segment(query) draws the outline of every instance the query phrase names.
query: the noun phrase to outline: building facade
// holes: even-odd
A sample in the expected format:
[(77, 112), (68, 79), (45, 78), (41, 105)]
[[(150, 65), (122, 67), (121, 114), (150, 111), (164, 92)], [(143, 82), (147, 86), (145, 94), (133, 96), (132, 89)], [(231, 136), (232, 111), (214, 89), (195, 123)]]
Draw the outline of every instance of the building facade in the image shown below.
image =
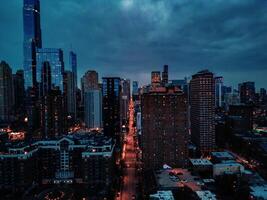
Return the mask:
[(141, 104), (142, 130), (141, 139), (142, 157), (145, 169), (161, 169), (165, 163), (166, 164), (172, 167), (183, 167), (187, 165), (187, 155), (188, 133), (187, 103), (186, 96), (177, 88), (171, 88), (161, 87), (143, 94), (141, 98)]
[(42, 48), (41, 26), (40, 23), (40, 4), (39, 0), (24, 0), (23, 15), (24, 38), (23, 46), (24, 58), (24, 66), (25, 86), (26, 90), (27, 88), (37, 86), (36, 83), (36, 54), (37, 48)]
[(59, 87), (59, 88), (63, 93), (63, 85), (64, 65), (63, 52), (61, 49), (51, 48), (40, 48), (42, 49), (37, 49), (36, 58), (37, 56), (37, 66), (36, 70), (37, 82), (39, 82), (41, 81), (41, 77), (42, 67), (44, 62), (49, 62), (51, 70), (51, 79), (52, 87)]
[(121, 79), (118, 77), (103, 77), (102, 82), (103, 107), (103, 123), (104, 133), (108, 136), (113, 137), (118, 142), (120, 142), (120, 132), (121, 128), (120, 111), (120, 105), (121, 87), (120, 82), (121, 84)]
[(240, 102), (244, 104), (249, 104), (254, 103), (255, 99), (255, 83), (253, 82), (245, 82), (240, 84), (239, 85), (239, 90), (240, 98)]
[(205, 154), (210, 151), (214, 150), (215, 146), (215, 82), (213, 73), (212, 73), (207, 70), (203, 70), (192, 76), (192, 79), (190, 83), (190, 100), (191, 108), (190, 112), (191, 124), (191, 137), (192, 141), (197, 147), (198, 151)]
[(97, 89), (99, 90), (89, 90), (85, 92), (85, 113), (84, 111), (85, 121), (86, 127), (94, 129), (101, 128), (102, 128), (102, 95), (101, 90)]
[(0, 122), (5, 123), (7, 123), (11, 121), (13, 113), (14, 100), (13, 97), (13, 87), (12, 74), (12, 70), (6, 62), (2, 61), (0, 64)]

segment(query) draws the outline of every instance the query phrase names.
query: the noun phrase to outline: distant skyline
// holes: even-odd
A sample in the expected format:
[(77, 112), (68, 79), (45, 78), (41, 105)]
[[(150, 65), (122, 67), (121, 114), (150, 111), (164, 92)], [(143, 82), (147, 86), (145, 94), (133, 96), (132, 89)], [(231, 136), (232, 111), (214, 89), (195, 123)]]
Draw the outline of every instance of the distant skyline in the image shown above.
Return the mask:
[[(80, 85), (80, 78), (88, 69), (93, 69), (99, 72), (100, 76), (116, 76), (137, 80), (143, 84), (149, 83), (151, 70), (162, 70), (165, 63), (169, 65), (170, 79), (180, 79), (186, 76), (190, 76), (198, 71), (206, 68), (220, 76), (224, 76), (225, 83), (236, 88), (239, 82), (248, 81), (255, 81), (257, 89), (261, 87), (267, 88), (266, 78), (267, 74), (267, 0), (261, 0), (158, 0), (78, 0), (41, 0), (41, 23), (43, 44), (43, 48), (63, 48), (66, 69), (69, 69), (69, 51), (73, 50), (77, 54), (78, 66), (78, 81)], [(22, 18), (23, 0), (10, 0), (0, 4), (0, 22), (1, 26), (0, 39), (0, 60), (4, 60), (9, 63), (13, 70), (23, 69), (23, 23)]]

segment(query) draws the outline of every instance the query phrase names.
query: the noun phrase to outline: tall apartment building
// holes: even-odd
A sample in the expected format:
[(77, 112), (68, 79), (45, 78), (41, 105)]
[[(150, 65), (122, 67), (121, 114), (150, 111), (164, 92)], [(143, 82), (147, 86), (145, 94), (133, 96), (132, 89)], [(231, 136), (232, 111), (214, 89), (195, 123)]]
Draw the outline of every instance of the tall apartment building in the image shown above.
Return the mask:
[(0, 64), (0, 122), (4, 122), (6, 123), (10, 122), (12, 115), (12, 110), (14, 105), (13, 102), (13, 89), (12, 74), (12, 70), (6, 62), (2, 61)]
[(207, 70), (203, 70), (192, 76), (192, 79), (190, 83), (190, 96), (191, 112), (190, 116), (191, 120), (191, 136), (192, 142), (196, 145), (199, 152), (206, 154), (210, 151), (214, 150), (215, 146), (215, 82), (213, 73), (212, 73)]
[(103, 104), (103, 121), (104, 133), (108, 136), (110, 136), (117, 140), (117, 144), (119, 144), (121, 139), (120, 138), (121, 123), (120, 114), (120, 106), (121, 86), (121, 79), (118, 77), (103, 77), (102, 80), (102, 84)]
[(84, 121), (87, 127), (90, 128), (101, 128), (102, 126), (102, 95), (100, 87), (99, 86), (98, 75), (97, 71), (89, 70), (84, 75), (81, 80), (83, 105), (84, 105)]
[(255, 100), (255, 83), (253, 82), (244, 82), (240, 84), (239, 85), (240, 101), (241, 103), (245, 104), (249, 104), (254, 102)]
[(182, 167), (186, 166), (187, 162), (188, 127), (187, 108), (188, 106), (186, 97), (182, 91), (174, 87), (170, 88), (162, 87), (158, 87), (142, 94), (141, 98), (142, 124), (141, 146), (142, 150), (142, 158), (146, 169), (161, 169), (165, 163), (166, 164), (172, 167)]

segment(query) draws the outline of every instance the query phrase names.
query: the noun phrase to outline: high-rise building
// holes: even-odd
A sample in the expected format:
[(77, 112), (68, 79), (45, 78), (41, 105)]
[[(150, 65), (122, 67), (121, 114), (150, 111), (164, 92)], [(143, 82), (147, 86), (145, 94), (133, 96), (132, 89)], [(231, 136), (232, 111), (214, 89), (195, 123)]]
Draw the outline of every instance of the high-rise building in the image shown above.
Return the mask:
[(63, 132), (64, 120), (63, 99), (61, 90), (57, 87), (52, 87), (52, 83), (51, 68), (49, 62), (44, 62), (43, 65), (42, 69), (42, 73), (40, 85), (40, 95), (41, 117), (41, 126), (40, 124), (41, 130), (42, 138), (54, 138), (60, 136)]
[(84, 100), (85, 105), (85, 109), (84, 113), (85, 123), (88, 128), (94, 128), (92, 129), (101, 128), (102, 126), (102, 94), (100, 89), (93, 89), (91, 90), (87, 90), (85, 93), (85, 102)]
[(82, 97), (82, 104), (84, 99), (85, 93), (86, 91), (91, 90), (99, 89), (99, 85), (98, 74), (97, 72), (93, 70), (88, 70), (90, 71), (87, 71), (81, 79), (81, 83)]
[(215, 105), (218, 109), (218, 107), (222, 107), (222, 91), (223, 81), (223, 77), (219, 76), (221, 77), (215, 77)]
[(152, 87), (155, 87), (160, 86), (161, 82), (161, 75), (160, 71), (152, 71), (151, 74), (151, 83)]
[(14, 110), (16, 113), (17, 114), (24, 114), (25, 110), (24, 100), (25, 96), (24, 83), (24, 74), (23, 70), (17, 70), (16, 74), (13, 74), (13, 84), (14, 102)]
[(74, 119), (76, 119), (77, 113), (77, 99), (76, 94), (78, 89), (77, 82), (77, 55), (72, 51), (71, 51), (69, 56), (70, 62), (71, 72), (72, 70), (73, 76), (73, 85), (72, 83), (73, 87), (73, 92), (72, 92), (74, 96), (73, 97), (72, 101), (71, 101), (72, 103), (72, 107), (71, 105), (72, 111), (74, 114)]
[(141, 99), (142, 125), (141, 144), (143, 161), (145, 169), (161, 169), (165, 163), (166, 164), (172, 167), (182, 167), (186, 166), (187, 162), (188, 127), (188, 114), (187, 110), (188, 105), (186, 95), (179, 89), (175, 87), (160, 87), (142, 94)]
[(132, 84), (132, 95), (138, 95), (138, 89), (139, 85), (138, 87), (138, 81), (133, 81)]
[(42, 136), (44, 138), (50, 138), (52, 131), (52, 116), (51, 95), (52, 84), (51, 83), (51, 68), (49, 62), (44, 62), (42, 68), (41, 77), (40, 88), (40, 92), (41, 118), (41, 126), (40, 124)]
[(240, 96), (238, 92), (236, 91), (231, 92), (233, 93), (225, 93), (223, 97), (224, 101), (224, 107), (227, 111), (228, 110), (230, 105), (240, 105)]
[(131, 87), (129, 79), (122, 79), (121, 82), (121, 101), (120, 106), (121, 104), (120, 112), (121, 110), (121, 115), (122, 125), (126, 125), (125, 126), (128, 124), (129, 110), (129, 104), (131, 97), (130, 87)]
[(71, 51), (69, 56), (70, 62), (71, 71), (73, 72), (74, 76), (74, 86), (76, 90), (77, 86), (77, 55), (72, 51)]
[(246, 104), (250, 104), (254, 102), (255, 98), (255, 83), (253, 82), (244, 82), (240, 84), (239, 83), (239, 87), (240, 99), (241, 103)]
[(120, 99), (121, 87), (120, 82), (121, 84), (121, 79), (118, 77), (103, 77), (102, 80), (102, 85), (103, 105), (103, 121), (104, 133), (105, 135), (113, 137), (114, 140), (115, 138), (118, 146), (121, 141), (120, 138), (120, 125), (121, 127), (120, 120)]
[(162, 74), (162, 84), (164, 85), (168, 84), (168, 65), (164, 65), (164, 68)]
[(64, 74), (64, 88), (65, 98), (67, 110), (68, 115), (72, 117), (72, 119), (75, 119), (76, 117), (76, 92), (74, 82), (74, 73), (71, 71), (65, 71)]
[(236, 129), (238, 129), (244, 131), (252, 131), (253, 127), (253, 106), (247, 105), (230, 105), (229, 108), (229, 113), (228, 117), (231, 123), (231, 128)]
[(37, 56), (37, 61), (36, 76), (37, 82), (40, 82), (41, 80), (41, 73), (42, 67), (44, 62), (49, 62), (51, 69), (51, 79), (52, 87), (59, 87), (62, 92), (63, 92), (63, 85), (64, 65), (63, 52), (61, 49), (51, 48), (40, 48), (42, 49), (37, 49), (36, 58)]
[(0, 66), (0, 123), (3, 122), (1, 123), (6, 122), (4, 123), (10, 122), (13, 113), (12, 112), (14, 104), (13, 103), (13, 93), (12, 74), (12, 70), (8, 64), (4, 61), (1, 61)]
[(23, 15), (24, 37), (23, 49), (24, 51), (24, 66), (25, 86), (26, 90), (27, 88), (37, 86), (36, 83), (36, 52), (37, 48), (41, 48), (42, 46), (41, 30), (40, 19), (40, 4), (39, 0), (24, 0)]
[(213, 73), (212, 73), (207, 70), (203, 70), (192, 76), (192, 79), (190, 83), (190, 90), (191, 112), (190, 116), (191, 120), (191, 136), (192, 142), (196, 145), (199, 152), (206, 154), (210, 151), (214, 150), (215, 146), (215, 82)]
[(262, 105), (267, 104), (267, 96), (266, 89), (264, 88), (260, 88), (260, 101)]
[(93, 70), (88, 70), (81, 79), (82, 99), (82, 103), (84, 107), (84, 121), (87, 127), (90, 128), (101, 128), (102, 126), (102, 96), (100, 86), (99, 88), (98, 74), (97, 72)]

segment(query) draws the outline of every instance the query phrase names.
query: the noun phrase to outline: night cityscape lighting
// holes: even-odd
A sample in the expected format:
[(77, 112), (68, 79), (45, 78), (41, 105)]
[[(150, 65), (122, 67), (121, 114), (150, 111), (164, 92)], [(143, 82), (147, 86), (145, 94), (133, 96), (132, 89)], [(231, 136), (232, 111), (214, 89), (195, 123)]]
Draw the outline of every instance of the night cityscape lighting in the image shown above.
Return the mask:
[(108, 1), (92, 0), (22, 0), (2, 2), (0, 17), (1, 26), (0, 39), (0, 200), (187, 200), (267, 200), (267, 56), (266, 52), (267, 44), (267, 0), (113, 0)]

